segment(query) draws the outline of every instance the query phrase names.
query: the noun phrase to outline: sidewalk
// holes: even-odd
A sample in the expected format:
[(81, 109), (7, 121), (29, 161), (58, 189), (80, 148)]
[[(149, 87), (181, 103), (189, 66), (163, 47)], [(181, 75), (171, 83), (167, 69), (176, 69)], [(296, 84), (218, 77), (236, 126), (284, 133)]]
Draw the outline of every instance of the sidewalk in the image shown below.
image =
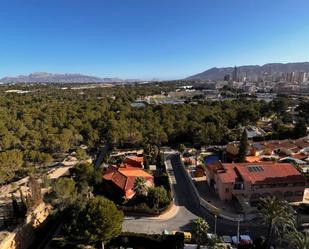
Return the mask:
[(214, 192), (208, 185), (206, 181), (206, 177), (204, 176), (205, 177), (194, 178), (196, 185), (198, 191), (202, 199), (224, 211), (231, 214), (236, 215), (240, 214), (240, 208), (235, 202), (231, 201), (225, 202), (220, 200), (218, 197)]
[(150, 220), (167, 220), (171, 219), (176, 216), (179, 210), (179, 207), (177, 206), (173, 203), (172, 207), (169, 208), (169, 209), (158, 216), (154, 217), (149, 217)]

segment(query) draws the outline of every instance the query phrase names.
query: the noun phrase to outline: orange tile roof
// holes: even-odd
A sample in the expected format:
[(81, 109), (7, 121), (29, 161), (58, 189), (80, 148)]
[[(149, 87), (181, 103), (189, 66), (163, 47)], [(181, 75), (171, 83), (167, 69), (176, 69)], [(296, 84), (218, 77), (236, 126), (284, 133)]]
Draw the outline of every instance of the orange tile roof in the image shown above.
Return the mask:
[(218, 176), (218, 177), (222, 183), (234, 183), (236, 181), (237, 177), (237, 175), (234, 169), (233, 170), (234, 166), (231, 164), (224, 164), (224, 167), (225, 171), (220, 173), (220, 171), (217, 172)]
[(103, 176), (103, 179), (113, 182), (116, 186), (123, 190), (127, 197), (127, 193), (132, 193), (132, 188), (133, 190), (135, 180), (137, 177), (141, 177), (150, 182), (153, 183), (153, 176), (149, 174), (145, 171), (143, 169), (137, 168), (127, 167), (129, 168), (110, 166), (106, 172)]
[(261, 161), (261, 158), (258, 156), (248, 156), (247, 155), (246, 160), (248, 163), (259, 162)]

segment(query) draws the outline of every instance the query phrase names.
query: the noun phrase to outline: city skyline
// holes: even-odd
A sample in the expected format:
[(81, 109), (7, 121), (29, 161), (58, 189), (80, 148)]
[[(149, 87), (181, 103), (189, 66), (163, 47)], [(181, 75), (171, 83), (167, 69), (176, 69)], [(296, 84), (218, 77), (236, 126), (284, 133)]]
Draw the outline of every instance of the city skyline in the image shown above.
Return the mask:
[(94, 1), (90, 4), (82, 1), (44, 1), (44, 3), (34, 0), (25, 3), (16, 0), (2, 3), (0, 7), (4, 10), (0, 18), (0, 27), (2, 31), (0, 35), (0, 78), (7, 76), (14, 76), (36, 72), (65, 73), (78, 73), (103, 77), (110, 77), (146, 79), (180, 79), (214, 67), (221, 67), (247, 65), (259, 65), (276, 62), (284, 63), (302, 61), (308, 61), (309, 29), (306, 24), (309, 20), (306, 10), (309, 6), (309, 2), (285, 0), (279, 3), (263, 1), (255, 3), (242, 0), (237, 2), (224, 2), (197, 1), (193, 4), (186, 1), (157, 1), (153, 3), (139, 1)]

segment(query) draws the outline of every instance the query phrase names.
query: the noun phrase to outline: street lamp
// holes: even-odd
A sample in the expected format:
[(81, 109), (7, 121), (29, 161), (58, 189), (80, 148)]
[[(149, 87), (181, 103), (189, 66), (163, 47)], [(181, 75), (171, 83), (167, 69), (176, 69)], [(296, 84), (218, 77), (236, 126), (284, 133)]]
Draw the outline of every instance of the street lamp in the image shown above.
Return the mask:
[(217, 215), (215, 214), (214, 216), (215, 220), (214, 233), (216, 236), (217, 232)]
[(215, 222), (214, 229), (214, 233), (216, 236), (217, 232), (217, 219), (220, 213), (220, 210), (218, 209), (214, 209), (212, 212), (214, 216)]
[(238, 215), (237, 224), (237, 246), (239, 244), (240, 236), (240, 215)]

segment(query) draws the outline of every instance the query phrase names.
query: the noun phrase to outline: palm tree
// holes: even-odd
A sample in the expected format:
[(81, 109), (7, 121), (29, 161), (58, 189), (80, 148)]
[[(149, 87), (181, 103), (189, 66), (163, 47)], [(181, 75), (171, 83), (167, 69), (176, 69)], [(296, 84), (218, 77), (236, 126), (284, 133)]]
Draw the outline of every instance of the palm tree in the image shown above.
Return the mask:
[(259, 214), (262, 219), (263, 223), (268, 226), (266, 241), (267, 249), (270, 247), (271, 238), (273, 233), (278, 235), (282, 235), (286, 231), (290, 229), (294, 230), (295, 226), (295, 219), (294, 215), (295, 213), (292, 207), (287, 203), (289, 202), (279, 200), (275, 197), (269, 197), (265, 198), (261, 198), (259, 205)]
[(286, 239), (288, 243), (288, 248), (302, 249), (306, 249), (309, 248), (309, 241), (307, 239), (306, 233), (305, 235), (300, 232), (296, 231), (293, 231), (288, 234)]
[(141, 177), (137, 177), (135, 180), (133, 189), (137, 196), (147, 196), (148, 192), (148, 189), (147, 184), (145, 179)]
[(241, 137), (239, 148), (239, 158), (240, 162), (244, 162), (246, 161), (246, 157), (248, 148), (248, 141), (247, 132), (245, 128), (244, 130)]

